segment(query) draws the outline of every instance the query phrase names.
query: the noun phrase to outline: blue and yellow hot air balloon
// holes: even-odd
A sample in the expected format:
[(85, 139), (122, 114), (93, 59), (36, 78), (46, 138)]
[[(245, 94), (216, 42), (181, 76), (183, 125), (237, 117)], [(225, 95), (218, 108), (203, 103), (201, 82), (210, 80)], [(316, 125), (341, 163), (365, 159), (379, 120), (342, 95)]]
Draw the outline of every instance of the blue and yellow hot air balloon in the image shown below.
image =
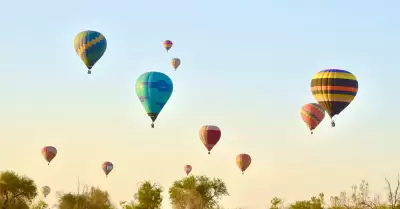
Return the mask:
[(327, 69), (321, 71), (314, 75), (311, 82), (311, 87), (312, 93), (317, 102), (323, 107), (331, 118), (332, 119), (332, 127), (334, 127), (335, 123), (333, 119), (333, 116), (337, 115), (345, 109), (352, 101), (355, 97), (358, 91), (358, 82), (355, 76), (351, 73), (345, 70), (337, 69)]
[(144, 108), (150, 118), (153, 122), (151, 125), (152, 128), (154, 128), (154, 123), (163, 108), (169, 99), (172, 94), (173, 90), (173, 84), (171, 79), (166, 75), (160, 72), (147, 72), (138, 77), (136, 84), (136, 93)]
[(88, 74), (91, 74), (91, 70), (92, 68), (98, 60), (102, 57), (106, 50), (107, 46), (107, 42), (103, 34), (100, 33), (96, 31), (92, 31), (89, 30), (81, 32), (75, 37), (74, 43), (74, 47), (76, 52), (81, 59), (87, 67), (88, 69)]

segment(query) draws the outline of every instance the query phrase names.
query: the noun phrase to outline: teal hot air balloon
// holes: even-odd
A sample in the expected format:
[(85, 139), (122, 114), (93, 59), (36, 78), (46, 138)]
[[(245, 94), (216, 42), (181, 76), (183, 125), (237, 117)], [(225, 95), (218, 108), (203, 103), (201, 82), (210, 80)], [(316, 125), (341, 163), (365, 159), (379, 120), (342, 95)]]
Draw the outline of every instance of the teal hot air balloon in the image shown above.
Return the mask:
[(86, 31), (80, 32), (80, 33), (76, 35), (74, 42), (74, 47), (76, 52), (88, 69), (88, 74), (91, 74), (91, 70), (92, 68), (96, 63), (102, 57), (106, 50), (107, 46), (107, 42), (103, 34), (100, 33), (96, 31), (92, 31), (88, 30)]
[(136, 84), (136, 93), (144, 108), (150, 118), (153, 122), (151, 125), (152, 128), (154, 128), (154, 123), (163, 108), (169, 99), (172, 94), (173, 90), (173, 84), (171, 79), (166, 75), (160, 72), (147, 72), (138, 77)]

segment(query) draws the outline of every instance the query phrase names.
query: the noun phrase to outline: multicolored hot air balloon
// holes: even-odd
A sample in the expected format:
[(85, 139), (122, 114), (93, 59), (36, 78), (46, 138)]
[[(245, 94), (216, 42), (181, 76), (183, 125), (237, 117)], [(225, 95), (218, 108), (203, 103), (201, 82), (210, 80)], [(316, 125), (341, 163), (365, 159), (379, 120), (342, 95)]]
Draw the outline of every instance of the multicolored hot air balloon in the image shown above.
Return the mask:
[(50, 163), (54, 158), (57, 154), (57, 149), (55, 147), (51, 146), (47, 146), (42, 148), (41, 152), (43, 156), (48, 163), (49, 166)]
[(178, 58), (173, 58), (171, 61), (171, 63), (173, 67), (175, 70), (180, 66), (181, 62), (182, 61)]
[(154, 123), (160, 113), (165, 105), (168, 101), (172, 94), (173, 90), (173, 83), (171, 79), (166, 75), (160, 72), (148, 72), (143, 74), (137, 79), (136, 84), (136, 93), (144, 108), (148, 115), (152, 121), (151, 127), (154, 128)]
[(313, 130), (317, 127), (324, 118), (325, 116), (325, 111), (319, 104), (315, 103), (310, 103), (302, 106), (301, 111), (301, 116), (303, 120), (307, 125), (309, 128), (311, 132), (311, 134), (313, 134)]
[(42, 193), (45, 198), (49, 195), (51, 191), (50, 187), (47, 186), (43, 186), (41, 189), (41, 191)]
[(236, 159), (236, 163), (239, 168), (242, 172), (243, 175), (244, 173), (244, 171), (250, 166), (251, 162), (252, 161), (250, 156), (247, 154), (241, 154), (237, 155)]
[(210, 154), (210, 152), (220, 139), (221, 137), (221, 131), (219, 128), (219, 127), (212, 125), (205, 125), (201, 127), (199, 131), (200, 138), (202, 142), (207, 149), (208, 150), (208, 154)]
[(100, 33), (96, 31), (92, 31), (88, 30), (84, 31), (77, 34), (74, 41), (74, 47), (76, 52), (81, 59), (87, 67), (88, 69), (88, 74), (91, 74), (91, 70), (92, 68), (98, 60), (102, 57), (106, 50), (107, 46), (107, 42), (103, 34)]
[(335, 127), (335, 123), (333, 119), (333, 116), (337, 115), (345, 109), (352, 101), (355, 97), (358, 91), (358, 82), (355, 76), (351, 73), (345, 70), (335, 69), (327, 69), (321, 71), (314, 75), (311, 82), (311, 87), (312, 93), (317, 102), (325, 109), (332, 120), (332, 127)]
[(167, 52), (170, 50), (173, 45), (173, 42), (169, 40), (165, 40), (163, 43), (163, 45)]
[(184, 168), (184, 170), (187, 175), (191, 172), (192, 168), (192, 166), (190, 165), (185, 165)]
[(107, 161), (102, 164), (102, 168), (103, 172), (107, 175), (105, 176), (108, 177), (108, 175), (113, 169), (113, 164), (110, 162)]

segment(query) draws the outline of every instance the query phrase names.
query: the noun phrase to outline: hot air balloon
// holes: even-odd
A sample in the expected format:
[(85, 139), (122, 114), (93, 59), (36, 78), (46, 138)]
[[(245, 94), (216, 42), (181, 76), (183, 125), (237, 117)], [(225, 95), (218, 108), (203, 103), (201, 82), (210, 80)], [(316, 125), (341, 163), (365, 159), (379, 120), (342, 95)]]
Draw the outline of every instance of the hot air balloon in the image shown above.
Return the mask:
[(48, 163), (49, 166), (50, 163), (54, 158), (57, 154), (57, 149), (55, 147), (51, 146), (47, 146), (42, 148), (41, 152), (43, 156)]
[(51, 191), (50, 187), (46, 186), (43, 186), (41, 189), (41, 191), (45, 198), (49, 195)]
[(75, 38), (74, 43), (75, 50), (78, 55), (84, 63), (88, 69), (88, 74), (91, 74), (91, 70), (92, 68), (98, 60), (102, 57), (106, 50), (107, 46), (107, 42), (103, 34), (100, 33), (96, 31), (92, 31), (89, 30), (78, 33)]
[(244, 173), (244, 171), (250, 166), (251, 162), (251, 157), (247, 154), (240, 154), (238, 155), (237, 155), (236, 159), (236, 163), (239, 168), (242, 172), (243, 175)]
[(148, 115), (152, 121), (151, 127), (154, 128), (154, 123), (163, 108), (169, 99), (172, 94), (173, 90), (173, 84), (171, 79), (166, 75), (162, 73), (158, 72), (148, 72), (143, 74), (137, 79), (136, 84), (136, 93), (144, 108)]
[(109, 173), (113, 170), (113, 164), (110, 162), (107, 161), (102, 164), (102, 168), (103, 172), (106, 174), (106, 178), (107, 177)]
[(302, 106), (301, 111), (301, 116), (303, 120), (307, 125), (309, 128), (311, 132), (312, 135), (313, 133), (313, 131), (325, 117), (325, 111), (319, 104), (315, 103), (310, 103)]
[(165, 40), (163, 43), (163, 45), (167, 52), (168, 52), (173, 45), (173, 42), (169, 40)]
[(190, 165), (185, 165), (184, 167), (184, 171), (185, 171), (187, 175), (191, 172), (192, 168), (192, 166)]
[(180, 66), (181, 62), (182, 61), (178, 58), (173, 58), (171, 61), (171, 63), (173, 67), (175, 70)]
[(221, 137), (221, 131), (217, 126), (211, 125), (205, 125), (201, 127), (199, 131), (200, 138), (202, 142), (207, 149), (208, 150), (208, 154), (210, 154), (210, 152), (220, 139)]
[(311, 82), (311, 87), (312, 93), (317, 102), (325, 109), (332, 120), (332, 127), (335, 127), (335, 123), (333, 119), (333, 116), (337, 115), (345, 109), (352, 101), (355, 97), (358, 91), (358, 82), (355, 76), (351, 73), (345, 70), (335, 69), (327, 69), (321, 71), (314, 75)]

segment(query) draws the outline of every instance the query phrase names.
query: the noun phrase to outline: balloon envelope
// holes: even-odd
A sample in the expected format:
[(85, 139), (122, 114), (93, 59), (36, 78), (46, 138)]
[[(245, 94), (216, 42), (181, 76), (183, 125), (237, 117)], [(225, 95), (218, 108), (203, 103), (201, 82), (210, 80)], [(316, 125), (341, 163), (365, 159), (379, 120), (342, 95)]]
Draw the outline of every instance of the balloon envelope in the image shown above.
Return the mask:
[(41, 191), (45, 198), (49, 195), (51, 191), (50, 187), (46, 186), (43, 186), (41, 189)]
[(311, 87), (312, 93), (317, 102), (326, 110), (328, 114), (331, 118), (335, 115), (337, 115), (345, 109), (352, 101), (355, 97), (358, 91), (358, 82), (355, 76), (351, 73), (345, 70), (335, 69), (327, 69), (321, 71), (314, 75), (311, 82)]
[(199, 135), (202, 142), (208, 151), (209, 155), (210, 153), (210, 152), (216, 144), (217, 144), (221, 137), (221, 131), (219, 128), (219, 127), (212, 125), (205, 125), (201, 127), (199, 131)]
[(171, 63), (173, 67), (175, 70), (180, 66), (181, 62), (182, 61), (178, 58), (173, 58), (171, 61)]
[(100, 33), (96, 31), (92, 31), (88, 30), (87, 31), (83, 31), (77, 34), (74, 41), (74, 47), (76, 52), (81, 59), (89, 70), (88, 73), (90, 73), (90, 71), (97, 61), (99, 61), (105, 52), (107, 47), (107, 42), (103, 34)]
[(243, 174), (245, 170), (250, 166), (251, 162), (252, 161), (250, 156), (247, 154), (241, 154), (237, 155), (236, 159), (236, 163), (239, 168), (242, 172)]
[(57, 154), (57, 149), (55, 147), (51, 146), (47, 146), (42, 148), (41, 152), (46, 161), (49, 163), (54, 159)]
[(102, 167), (103, 172), (106, 174), (107, 177), (108, 175), (113, 169), (113, 164), (111, 162), (105, 161), (107, 162), (103, 162)]
[(192, 166), (190, 165), (185, 165), (184, 168), (184, 170), (187, 175), (191, 172), (192, 168)]
[(167, 50), (167, 53), (173, 45), (173, 42), (169, 40), (165, 40), (163, 43), (164, 48)]
[(144, 108), (146, 112), (153, 122), (152, 126), (165, 105), (168, 101), (172, 94), (173, 90), (173, 84), (171, 79), (166, 75), (160, 72), (148, 72), (143, 74), (137, 79), (136, 84), (136, 93)]
[(311, 132), (317, 127), (324, 118), (325, 116), (325, 111), (319, 104), (315, 103), (310, 103), (302, 106), (301, 111), (301, 116), (303, 120), (309, 128)]

